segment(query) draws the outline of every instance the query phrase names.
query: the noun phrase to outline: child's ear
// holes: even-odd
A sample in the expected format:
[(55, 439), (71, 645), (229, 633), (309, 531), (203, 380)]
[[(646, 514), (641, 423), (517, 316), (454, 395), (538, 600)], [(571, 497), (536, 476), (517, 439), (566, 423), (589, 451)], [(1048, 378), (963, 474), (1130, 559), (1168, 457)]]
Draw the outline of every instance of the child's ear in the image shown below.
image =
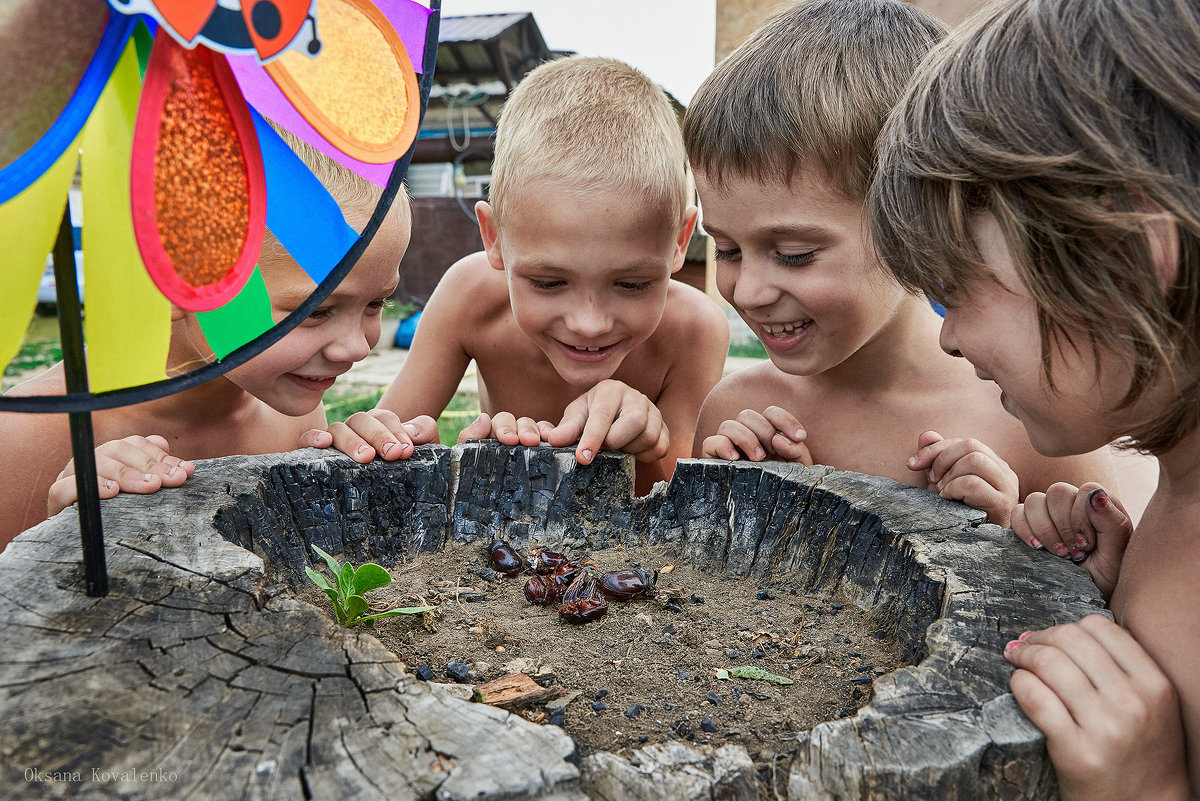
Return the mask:
[(504, 266), (500, 243), (500, 237), (495, 225), (494, 216), (489, 203), (485, 201), (479, 201), (474, 205), (483, 244), (489, 261), (495, 270), (504, 271)]
[(684, 221), (678, 232), (672, 262), (671, 273), (675, 273), (683, 266), (690, 241), (698, 219), (698, 207), (689, 205), (685, 210)]
[(1143, 224), (1153, 261), (1157, 272), (1160, 289), (1165, 295), (1175, 284), (1178, 276), (1180, 253), (1180, 245), (1178, 227), (1172, 216), (1140, 187), (1131, 187), (1129, 193), (1136, 211), (1154, 216)]

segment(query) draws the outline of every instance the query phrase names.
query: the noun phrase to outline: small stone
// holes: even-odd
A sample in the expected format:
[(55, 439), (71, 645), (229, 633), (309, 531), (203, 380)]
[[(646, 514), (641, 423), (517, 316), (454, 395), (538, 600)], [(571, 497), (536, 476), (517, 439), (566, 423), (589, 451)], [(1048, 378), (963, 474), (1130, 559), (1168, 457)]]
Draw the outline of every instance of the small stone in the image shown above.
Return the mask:
[(499, 579), (500, 575), (497, 571), (489, 567), (485, 567), (476, 572), (480, 577), (487, 581), (495, 581)]
[(734, 686), (731, 690), (732, 696), (736, 698), (742, 695), (744, 691), (740, 687)]
[(728, 658), (732, 660), (740, 657), (740, 653), (737, 649), (732, 649), (727, 653)]
[(789, 592), (792, 596), (798, 595), (798, 592), (796, 588), (791, 588)]
[(692, 604), (700, 605), (705, 603), (705, 597), (694, 594), (691, 594), (690, 599)]
[(855, 684), (870, 684), (873, 680), (871, 676), (859, 675), (860, 676), (855, 676), (850, 679), (850, 683)]
[(648, 736), (646, 735), (639, 735), (636, 740), (640, 743), (644, 743), (648, 741)]
[(565, 707), (557, 707), (551, 711), (548, 721), (550, 725), (561, 727), (565, 726)]
[(701, 729), (708, 733), (714, 733), (718, 731), (717, 727), (711, 719), (706, 718), (701, 721)]
[[(641, 760), (635, 755), (634, 756), (630, 756), (628, 761), (631, 766), (638, 767), (642, 764)], [(644, 737), (643, 739), (640, 741), (644, 741)]]
[(591, 704), (591, 708), (598, 713), (608, 709), (608, 706), (602, 702), (596, 701)]
[(639, 704), (633, 704), (625, 710), (624, 714), (627, 718), (634, 719), (640, 716), (643, 711), (644, 711), (645, 707)]
[(675, 674), (678, 680), (685, 681), (688, 679), (688, 674), (681, 670), (676, 670)]
[(830, 605), (830, 609), (834, 612), (841, 611), (844, 607), (844, 605), (840, 603), (834, 603)]
[(772, 600), (777, 597), (765, 589), (757, 592), (755, 596), (756, 600)]
[(594, 699), (599, 700), (603, 698), (610, 692), (606, 689), (598, 689), (594, 694)]
[(663, 628), (662, 633), (665, 635), (674, 635), (677, 631), (673, 624), (669, 624)]
[(666, 611), (675, 612), (681, 612), (681, 607), (677, 604), (673, 602), (668, 602), (663, 607)]
[(502, 645), (498, 646), (496, 646), (495, 651), (498, 653), (504, 653), (506, 652), (506, 648)]
[(415, 674), (418, 679), (424, 681), (432, 681), (435, 677), (434, 671), (432, 669), (428, 664), (422, 664), (416, 669)]
[(870, 672), (874, 670), (874, 666), (869, 664), (863, 664), (855, 668), (855, 672)]
[(464, 683), (468, 681), (471, 667), (461, 662), (455, 661), (450, 661), (446, 666), (446, 675), (456, 682), (460, 683)]
[(882, 640), (887, 638), (887, 634), (882, 630), (877, 630), (872, 636), (876, 639)]
[(674, 708), (673, 704), (667, 703), (663, 703), (663, 707), (664, 711), (672, 711)]
[(855, 714), (855, 710), (849, 707), (843, 707), (837, 711), (835, 717), (838, 718), (843, 718), (851, 716)]
[(722, 700), (718, 694), (714, 691), (709, 691), (704, 698), (714, 706), (721, 704)]

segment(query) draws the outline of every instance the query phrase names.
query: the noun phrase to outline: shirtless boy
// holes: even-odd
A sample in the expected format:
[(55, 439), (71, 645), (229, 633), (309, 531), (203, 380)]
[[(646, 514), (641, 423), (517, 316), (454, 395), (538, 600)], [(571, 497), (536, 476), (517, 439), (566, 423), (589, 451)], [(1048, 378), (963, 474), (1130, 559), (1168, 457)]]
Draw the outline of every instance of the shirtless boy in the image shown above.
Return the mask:
[[(507, 444), (577, 444), (577, 459), (586, 465), (601, 448), (631, 452), (639, 458), (637, 487), (643, 492), (671, 474), (676, 458), (689, 456), (699, 404), (721, 375), (730, 331), (722, 313), (706, 295), (670, 278), (682, 265), (698, 212), (687, 204), (685, 161), (677, 118), (664, 93), (637, 70), (611, 59), (575, 57), (547, 63), (527, 75), (508, 100), (499, 123), (489, 200), (476, 206), (485, 251), (464, 258), (447, 271), (425, 307), (408, 359), (376, 409), (330, 427), (335, 446), (359, 460), (408, 456), (412, 444), (435, 441), (438, 433), (409, 419), (421, 414), (436, 417), (446, 407), (472, 358), (477, 365), (481, 418), (464, 431), (461, 439), (493, 437)], [(328, 445), (329, 434), (314, 432), (307, 444)]]
[(939, 23), (901, 0), (815, 0), (786, 7), (770, 19), (714, 70), (695, 95), (685, 117), (684, 134), (703, 206), (703, 225), (715, 242), (718, 288), (763, 342), (771, 360), (726, 377), (704, 403), (695, 440), (696, 453), (705, 457), (796, 460), (892, 478), (987, 510), (992, 521), (1006, 526), (1018, 499), (1055, 481), (1111, 480), (1112, 470), (1107, 451), (1050, 460), (1034, 452), (1019, 422), (1004, 412), (998, 388), (978, 381), (970, 365), (942, 351), (938, 340), (941, 321), (924, 297), (904, 289), (881, 265), (870, 238), (863, 203), (874, 169), (876, 136), (920, 60), (944, 35)]

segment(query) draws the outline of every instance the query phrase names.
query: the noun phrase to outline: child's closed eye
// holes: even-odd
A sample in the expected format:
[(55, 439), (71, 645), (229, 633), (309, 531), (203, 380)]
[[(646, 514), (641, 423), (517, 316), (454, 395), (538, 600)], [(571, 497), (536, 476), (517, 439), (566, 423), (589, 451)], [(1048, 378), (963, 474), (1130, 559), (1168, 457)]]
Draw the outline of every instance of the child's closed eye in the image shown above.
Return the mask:
[(796, 267), (805, 266), (811, 263), (816, 253), (816, 250), (795, 254), (789, 254), (777, 252), (776, 258), (781, 265), (791, 267)]
[(630, 282), (628, 281), (620, 281), (615, 284), (620, 289), (631, 292), (642, 292), (647, 290), (653, 285), (653, 281)]
[(563, 285), (565, 282), (558, 280), (551, 280), (529, 279), (532, 287), (539, 290), (549, 290), (557, 288)]
[(308, 319), (313, 320), (324, 320), (333, 316), (335, 310), (331, 307), (319, 307), (310, 314)]
[(718, 248), (714, 248), (714, 260), (719, 261), (729, 261), (736, 260), (741, 254), (740, 248), (733, 248), (725, 250)]

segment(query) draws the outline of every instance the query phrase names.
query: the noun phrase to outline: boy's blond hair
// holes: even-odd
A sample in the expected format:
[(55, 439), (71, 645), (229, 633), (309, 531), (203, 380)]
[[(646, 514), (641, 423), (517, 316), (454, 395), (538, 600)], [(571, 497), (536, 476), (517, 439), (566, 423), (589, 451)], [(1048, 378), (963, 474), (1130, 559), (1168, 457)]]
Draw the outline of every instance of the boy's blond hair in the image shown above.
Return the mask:
[[(1196, 4), (1167, 0), (1104, 2), (1097, 0), (1036, 0), (1002, 6), (960, 32), (923, 67), (881, 140), (881, 169), (871, 192), (873, 236), (887, 264), (902, 284), (941, 300), (992, 276), (971, 235), (972, 216), (987, 211), (996, 217), (1021, 279), (1037, 306), (1044, 372), (1051, 388), (1050, 359), (1053, 348), (1091, 348), (1098, 363), (1100, 348), (1127, 355), (1132, 378), (1122, 405), (1128, 407), (1165, 378), (1175, 397), (1164, 411), (1126, 431), (1144, 451), (1163, 453), (1200, 425), (1200, 75), (1195, 64), (1200, 48), (1200, 9)], [(1174, 284), (1164, 293), (1144, 225), (1160, 216), (1147, 200), (1162, 208), (1179, 232), (1179, 265)]]
[(747, 175), (761, 182), (789, 182), (796, 171), (805, 166), (818, 166), (842, 194), (851, 199), (864, 198), (874, 170), (876, 137), (919, 62), (946, 33), (941, 22), (901, 0), (811, 0), (783, 7), (766, 20), (741, 46), (719, 63), (697, 91), (684, 117), (684, 139), (691, 164), (718, 185), (729, 174)]
[(612, 58), (570, 57), (545, 63), (526, 75), (505, 103), (497, 129), (489, 199), (498, 226), (507, 203), (520, 192), (520, 188), (539, 178), (569, 183), (583, 191), (592, 186), (621, 187), (664, 208), (675, 226), (683, 223), (687, 202), (686, 163), (677, 115), (665, 93), (640, 71)]

